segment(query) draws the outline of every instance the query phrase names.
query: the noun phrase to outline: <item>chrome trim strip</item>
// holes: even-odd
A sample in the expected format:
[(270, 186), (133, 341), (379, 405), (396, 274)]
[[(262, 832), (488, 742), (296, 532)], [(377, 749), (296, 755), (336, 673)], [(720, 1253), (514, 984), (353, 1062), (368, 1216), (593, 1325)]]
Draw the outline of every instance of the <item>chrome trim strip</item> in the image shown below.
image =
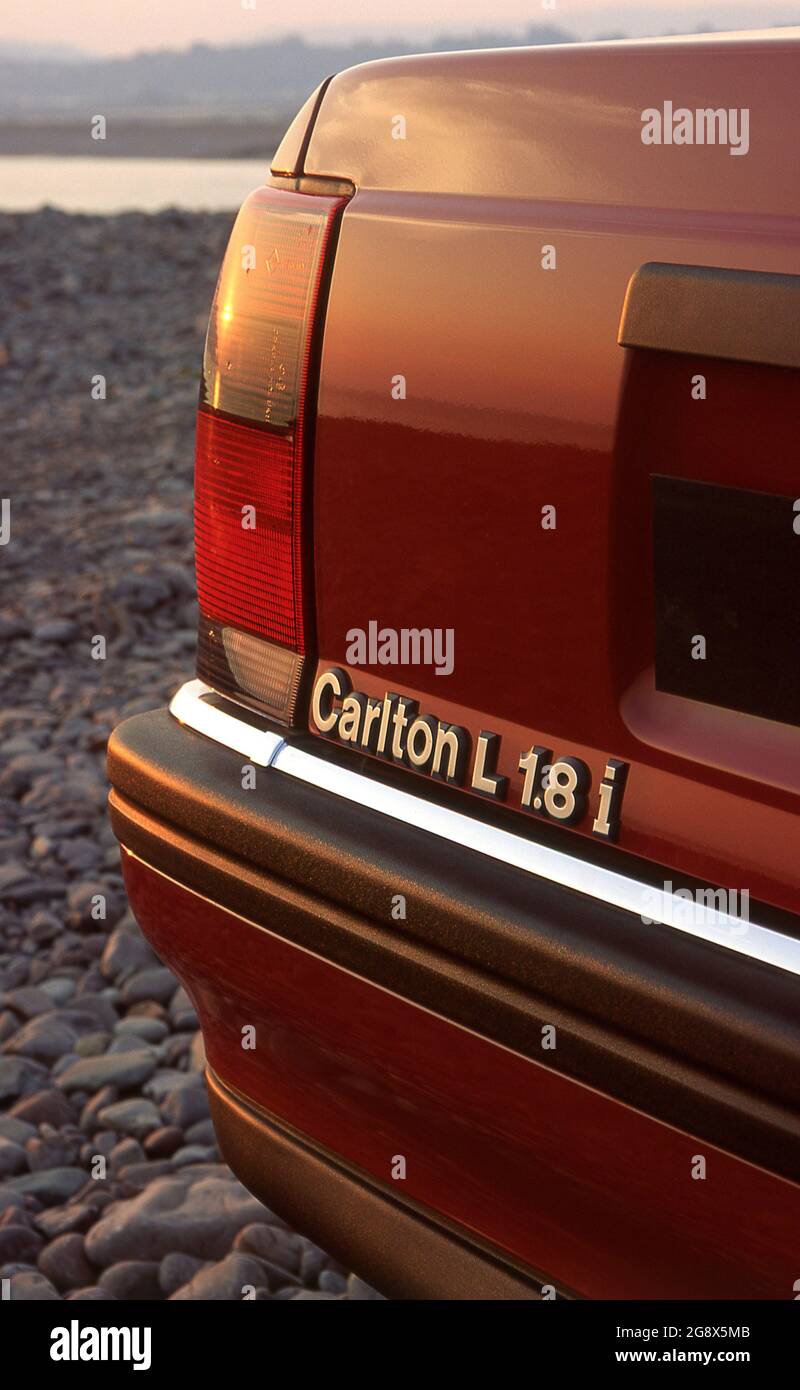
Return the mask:
[(281, 736), (273, 732), (259, 729), (205, 702), (204, 696), (216, 693), (201, 680), (195, 679), (183, 685), (174, 696), (168, 708), (178, 721), (213, 740), (241, 754), (253, 763), (263, 767), (270, 767), (284, 742)]
[(204, 697), (215, 692), (196, 679), (183, 686), (170, 703), (170, 712), (182, 723), (258, 763), (377, 812), (640, 917), (649, 924), (666, 925), (707, 942), (796, 975), (800, 975), (800, 939), (687, 900), (613, 870), (541, 844), (375, 780), (294, 747), (277, 734), (255, 728), (234, 716), (207, 704)]

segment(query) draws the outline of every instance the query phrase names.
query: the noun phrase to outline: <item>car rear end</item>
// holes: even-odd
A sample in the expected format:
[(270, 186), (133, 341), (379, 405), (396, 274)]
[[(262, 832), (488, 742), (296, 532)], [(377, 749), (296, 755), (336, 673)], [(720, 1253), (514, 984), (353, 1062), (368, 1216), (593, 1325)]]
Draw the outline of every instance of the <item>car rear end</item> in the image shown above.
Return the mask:
[[(212, 307), (201, 384), (196, 453), (197, 671), (165, 710), (126, 720), (110, 742), (111, 809), (132, 907), (149, 939), (189, 991), (203, 1025), (215, 1122), (227, 1159), (254, 1192), (389, 1295), (448, 1298), (793, 1298), (800, 1195), (797, 812), (800, 783), (797, 502), (792, 446), (797, 394), (800, 200), (782, 130), (797, 96), (798, 40), (780, 36), (442, 55), (370, 64), (335, 77), (310, 98), (235, 224)], [(643, 120), (666, 101), (693, 115), (693, 141), (644, 141)]]

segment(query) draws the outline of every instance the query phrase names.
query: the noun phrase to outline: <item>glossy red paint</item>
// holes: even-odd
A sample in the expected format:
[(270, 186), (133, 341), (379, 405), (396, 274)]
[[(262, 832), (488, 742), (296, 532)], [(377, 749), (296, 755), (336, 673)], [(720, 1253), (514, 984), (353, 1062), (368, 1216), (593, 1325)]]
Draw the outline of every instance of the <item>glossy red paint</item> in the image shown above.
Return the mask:
[[(797, 371), (623, 349), (616, 341), (621, 308), (631, 274), (648, 261), (800, 273), (800, 193), (785, 136), (787, 103), (798, 114), (799, 41), (781, 37), (434, 56), (366, 66), (334, 78), (323, 99), (304, 164), (307, 173), (351, 178), (358, 188), (343, 217), (325, 325), (315, 459), (315, 558), (319, 668), (344, 664), (348, 630), (368, 626), (454, 628), (455, 671), (444, 679), (426, 667), (351, 669), (354, 687), (381, 696), (388, 688), (418, 698), (424, 711), (502, 736), (499, 770), (510, 777), (509, 806), (519, 804), (518, 758), (533, 742), (584, 758), (592, 771), (593, 799), (608, 755), (630, 762), (619, 846), (645, 859), (798, 912), (800, 879), (793, 851), (800, 800), (800, 729), (656, 693), (653, 676), (649, 477), (653, 472), (793, 495)], [(717, 146), (644, 147), (640, 112), (676, 92), (688, 107), (747, 105), (753, 148), (744, 158)], [(389, 124), (393, 112), (408, 112), (408, 139), (393, 142)], [(707, 400), (691, 400), (692, 376), (707, 375)], [(543, 506), (556, 507), (557, 529), (541, 529)], [(391, 395), (396, 374), (406, 377), (406, 399)], [(590, 816), (563, 836), (592, 835)], [(557, 250), (556, 270), (541, 268), (546, 247)]]
[[(389, 1186), (393, 1155), (404, 1154), (408, 1172), (402, 1192), (495, 1245), (568, 1289), (595, 1298), (792, 1298), (797, 1271), (796, 1231), (800, 1220), (800, 1188), (391, 994), (256, 925), (221, 909), (123, 851), (125, 881), (134, 911), (156, 951), (172, 966), (190, 993), (201, 1019), (209, 1063), (225, 1084)], [(707, 1178), (693, 1181), (691, 1164), (698, 1153), (706, 1157)], [(256, 1027), (256, 1049), (242, 1049), (242, 1027)]]

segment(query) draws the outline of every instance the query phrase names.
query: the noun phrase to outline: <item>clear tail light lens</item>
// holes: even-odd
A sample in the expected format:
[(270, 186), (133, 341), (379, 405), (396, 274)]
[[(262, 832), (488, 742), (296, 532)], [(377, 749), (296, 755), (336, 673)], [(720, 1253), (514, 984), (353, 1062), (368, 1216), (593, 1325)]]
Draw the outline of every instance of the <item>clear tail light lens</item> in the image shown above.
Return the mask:
[(218, 690), (241, 695), (286, 722), (292, 719), (309, 638), (311, 573), (306, 548), (307, 449), (317, 313), (329, 245), (344, 198), (310, 195), (266, 187), (252, 193), (238, 214), (224, 259), (211, 312), (205, 350), (198, 419), (195, 474), (195, 535), (198, 596), (201, 610), (198, 673)]

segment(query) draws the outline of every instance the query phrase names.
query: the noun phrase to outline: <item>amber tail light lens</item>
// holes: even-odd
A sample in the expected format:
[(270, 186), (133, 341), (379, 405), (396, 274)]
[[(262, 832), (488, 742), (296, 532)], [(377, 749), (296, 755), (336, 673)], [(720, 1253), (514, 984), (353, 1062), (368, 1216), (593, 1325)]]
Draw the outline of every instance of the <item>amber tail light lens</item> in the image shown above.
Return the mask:
[(198, 416), (195, 469), (195, 548), (200, 620), (197, 673), (218, 691), (238, 695), (287, 723), (293, 719), (310, 632), (312, 577), (303, 561), (306, 548), (307, 443), (311, 420), (309, 403), (316, 318), (336, 220), (346, 198), (303, 194), (265, 186), (250, 195), (237, 216), (219, 276), (206, 339)]

